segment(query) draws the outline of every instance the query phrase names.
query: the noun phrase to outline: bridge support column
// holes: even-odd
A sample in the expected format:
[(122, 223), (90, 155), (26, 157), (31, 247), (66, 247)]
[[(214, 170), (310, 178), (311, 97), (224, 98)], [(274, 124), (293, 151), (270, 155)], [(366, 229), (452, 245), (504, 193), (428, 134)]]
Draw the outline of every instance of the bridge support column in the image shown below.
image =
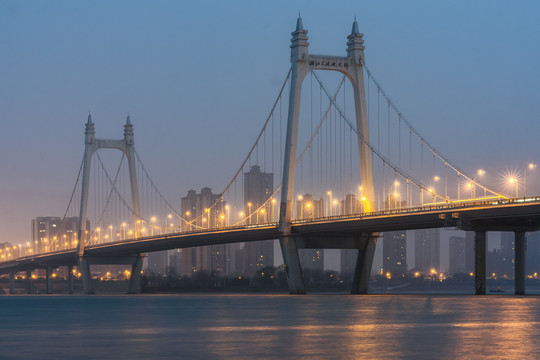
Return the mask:
[(521, 231), (517, 231), (513, 234), (515, 234), (515, 273), (515, 295), (524, 295), (525, 293), (526, 264), (526, 245), (525, 232)]
[(15, 294), (15, 274), (14, 272), (10, 272), (9, 275), (9, 294)]
[(79, 258), (78, 264), (81, 274), (81, 276), (83, 284), (83, 289), (85, 294), (94, 294), (95, 292), (92, 281), (90, 269), (90, 266), (87, 259), (83, 256)]
[(47, 267), (46, 270), (46, 294), (52, 294), (53, 292), (52, 272), (52, 267)]
[(32, 294), (32, 271), (28, 270), (26, 272), (27, 288), (27, 292), (28, 294)]
[(142, 267), (143, 265), (143, 256), (139, 255), (132, 266), (129, 282), (129, 286), (128, 291), (129, 294), (137, 294), (141, 292), (140, 280)]
[(486, 231), (475, 231), (475, 295), (486, 295)]
[(73, 271), (73, 267), (74, 266), (70, 265), (68, 267), (67, 265), (68, 279), (68, 292), (69, 294), (73, 294), (74, 290), (74, 280)]
[(281, 248), (287, 276), (288, 280), (289, 290), (291, 294), (305, 294), (306, 290), (303, 278), (303, 275), (299, 258), (298, 250), (295, 239), (289, 236), (287, 236), (280, 239), (280, 244)]
[(351, 294), (368, 294), (369, 283), (371, 272), (374, 254), (376, 246), (377, 238), (375, 237), (370, 237), (367, 241), (365, 246), (363, 249), (359, 248), (355, 270), (353, 275), (353, 279), (351, 291)]

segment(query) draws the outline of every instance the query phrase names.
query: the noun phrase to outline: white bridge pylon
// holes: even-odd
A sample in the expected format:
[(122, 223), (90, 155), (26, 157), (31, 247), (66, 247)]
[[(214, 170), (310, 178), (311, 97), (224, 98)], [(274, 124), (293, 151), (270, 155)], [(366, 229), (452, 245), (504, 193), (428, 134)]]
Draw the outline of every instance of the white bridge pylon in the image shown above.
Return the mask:
[[(124, 136), (122, 140), (100, 139), (95, 139), (95, 128), (90, 114), (85, 129), (85, 150), (83, 164), (83, 178), (81, 196), (79, 223), (78, 228), (77, 259), (83, 282), (83, 287), (86, 294), (94, 293), (94, 289), (91, 280), (90, 264), (94, 261), (85, 255), (85, 244), (87, 240), (87, 234), (86, 223), (88, 206), (90, 181), (91, 161), (92, 157), (98, 149), (114, 149), (122, 151), (127, 158), (128, 164), (134, 225), (137, 227), (140, 219), (140, 206), (139, 193), (136, 174), (134, 143), (134, 135), (133, 126), (128, 115), (124, 129)], [(139, 278), (142, 267), (142, 256), (139, 254), (132, 258), (126, 258), (120, 259), (116, 258), (108, 259), (113, 264), (125, 263), (133, 265), (132, 266), (128, 293), (136, 293), (140, 292)], [(104, 264), (103, 259), (99, 259), (99, 264)], [(135, 231), (137, 234), (138, 230), (136, 227)]]
[[(292, 219), (297, 146), (298, 140), (299, 116), (302, 84), (306, 76), (313, 70), (325, 70), (341, 72), (348, 78), (354, 91), (354, 99), (360, 167), (360, 178), (364, 191), (366, 212), (375, 211), (375, 202), (371, 153), (369, 146), (369, 129), (363, 71), (364, 55), (363, 34), (359, 33), (357, 20), (353, 24), (351, 33), (347, 38), (347, 56), (328, 56), (310, 55), (308, 51), (308, 31), (303, 28), (302, 20), (299, 16), (291, 41), (291, 59), (292, 67), (288, 115), (280, 209), (279, 230), (281, 234), (280, 243), (291, 293), (306, 293), (299, 257), (297, 240), (291, 234), (291, 223)], [(359, 253), (353, 283), (352, 293), (367, 293), (369, 277), (371, 270), (376, 241), (376, 234), (359, 234), (357, 239), (351, 239)]]

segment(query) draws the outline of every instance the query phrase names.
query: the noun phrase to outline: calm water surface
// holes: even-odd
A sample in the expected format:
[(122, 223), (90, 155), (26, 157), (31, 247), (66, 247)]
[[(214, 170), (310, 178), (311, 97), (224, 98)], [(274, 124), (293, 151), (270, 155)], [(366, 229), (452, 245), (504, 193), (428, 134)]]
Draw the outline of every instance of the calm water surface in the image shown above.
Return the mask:
[(159, 358), (196, 359), (272, 359), (295, 358), (324, 359), (452, 359), (458, 358), (483, 359), (540, 359), (540, 297), (491, 296), (387, 295), (354, 296), (348, 295), (210, 295), (181, 295), (11, 296), (0, 296), (0, 359), (155, 359)]

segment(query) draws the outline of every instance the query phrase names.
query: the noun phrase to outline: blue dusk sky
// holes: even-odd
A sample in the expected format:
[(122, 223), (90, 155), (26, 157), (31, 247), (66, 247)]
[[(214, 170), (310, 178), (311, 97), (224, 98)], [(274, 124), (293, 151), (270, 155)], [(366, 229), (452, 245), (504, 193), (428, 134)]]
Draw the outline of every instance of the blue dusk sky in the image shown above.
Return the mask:
[[(120, 138), (128, 111), (134, 124), (137, 151), (160, 189), (176, 206), (188, 190), (209, 186), (219, 193), (233, 174), (260, 129), (289, 67), (290, 39), (299, 10), (310, 36), (310, 53), (345, 55), (346, 39), (355, 16), (365, 40), (367, 62), (381, 84), (411, 122), (435, 147), (470, 173), (481, 167), (495, 173), (540, 161), (538, 142), (540, 126), (540, 1), (269, 1), (22, 1), (0, 0), (0, 200), (1, 242), (23, 243), (30, 239), (30, 220), (37, 216), (63, 216), (84, 150), (84, 125), (91, 110), (98, 138)], [(531, 188), (540, 181), (531, 174)]]

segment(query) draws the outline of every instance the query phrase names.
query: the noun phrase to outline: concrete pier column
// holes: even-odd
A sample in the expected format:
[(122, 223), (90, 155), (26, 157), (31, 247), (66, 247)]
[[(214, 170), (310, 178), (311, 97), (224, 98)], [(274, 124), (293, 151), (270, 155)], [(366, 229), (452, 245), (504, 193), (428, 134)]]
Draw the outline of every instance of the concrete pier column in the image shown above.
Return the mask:
[(9, 275), (9, 294), (15, 294), (15, 274), (14, 272), (10, 272)]
[(353, 276), (353, 281), (351, 290), (351, 294), (368, 294), (369, 282), (372, 266), (372, 264), (376, 245), (377, 237), (372, 237), (367, 240), (366, 246), (362, 249), (358, 249), (358, 254), (357, 258), (356, 267)]
[(74, 290), (74, 284), (73, 267), (74, 266), (70, 265), (67, 267), (68, 275), (68, 292), (69, 294), (73, 294)]
[(28, 294), (32, 294), (32, 271), (28, 270), (26, 272), (27, 288), (27, 292)]
[(82, 256), (78, 258), (78, 264), (82, 279), (83, 285), (83, 287), (85, 294), (94, 294), (95, 292), (92, 281), (90, 266), (86, 257)]
[(143, 265), (143, 257), (139, 255), (132, 266), (129, 282), (128, 294), (139, 294), (141, 291), (140, 280), (142, 267)]
[(515, 295), (524, 295), (525, 293), (526, 262), (526, 246), (525, 233), (521, 231), (516, 231), (515, 234)]
[(280, 244), (284, 261), (288, 282), (290, 294), (306, 294), (306, 290), (303, 278), (302, 268), (300, 263), (298, 251), (295, 239), (289, 236), (285, 236), (280, 239)]
[(46, 270), (46, 294), (52, 294), (53, 290), (52, 275), (52, 267), (47, 267)]
[(486, 231), (475, 231), (475, 295), (486, 295)]

